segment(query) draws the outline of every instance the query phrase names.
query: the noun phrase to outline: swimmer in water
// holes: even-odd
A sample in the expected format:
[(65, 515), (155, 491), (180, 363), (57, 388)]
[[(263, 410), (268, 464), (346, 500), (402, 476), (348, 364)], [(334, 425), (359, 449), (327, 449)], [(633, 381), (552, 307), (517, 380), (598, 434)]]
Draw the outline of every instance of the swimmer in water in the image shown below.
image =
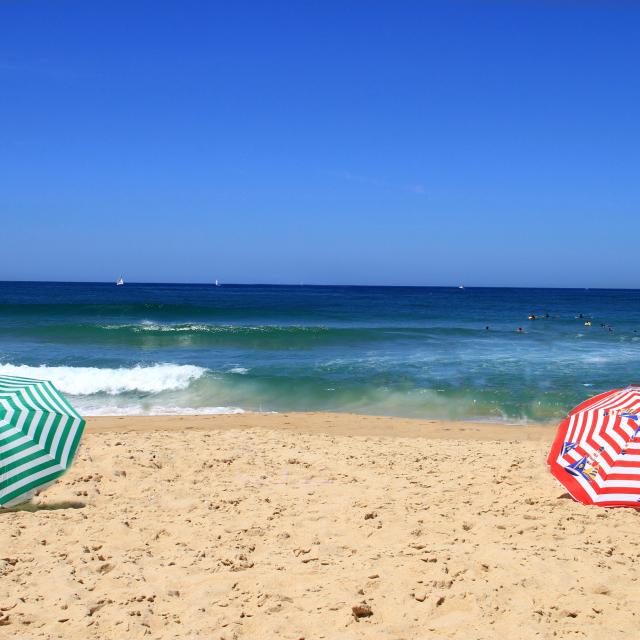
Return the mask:
[(584, 326), (589, 327), (593, 326), (592, 325), (591, 321), (585, 321), (584, 324)]
[(524, 331), (522, 327), (518, 327), (516, 331), (518, 333), (524, 333)]
[(528, 317), (529, 320), (536, 320), (536, 318), (535, 314), (531, 313), (530, 313)]

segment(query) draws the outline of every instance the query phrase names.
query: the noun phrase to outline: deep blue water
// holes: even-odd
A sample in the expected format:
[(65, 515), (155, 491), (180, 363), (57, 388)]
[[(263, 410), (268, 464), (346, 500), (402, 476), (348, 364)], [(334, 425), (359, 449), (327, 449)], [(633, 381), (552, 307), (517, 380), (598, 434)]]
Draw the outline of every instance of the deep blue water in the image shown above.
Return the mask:
[[(116, 413), (210, 412), (228, 410), (332, 410), (421, 417), (473, 418), (523, 421), (556, 419), (589, 395), (640, 380), (640, 290), (351, 287), (134, 284), (0, 283), (0, 373), (50, 378), (85, 414)], [(533, 321), (526, 319), (531, 312), (543, 317)]]

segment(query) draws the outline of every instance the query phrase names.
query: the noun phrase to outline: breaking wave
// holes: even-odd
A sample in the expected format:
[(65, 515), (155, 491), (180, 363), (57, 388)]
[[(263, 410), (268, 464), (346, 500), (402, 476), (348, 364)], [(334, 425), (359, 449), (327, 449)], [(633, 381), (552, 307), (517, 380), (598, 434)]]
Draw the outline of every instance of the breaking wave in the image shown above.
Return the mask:
[(207, 369), (193, 365), (182, 365), (163, 363), (159, 363), (148, 366), (137, 365), (133, 367), (111, 368), (56, 366), (41, 365), (37, 366), (0, 364), (0, 374), (43, 379), (49, 379), (60, 391), (76, 396), (85, 396), (99, 393), (113, 395), (129, 392), (156, 393), (186, 389), (194, 381), (200, 378), (206, 373)]

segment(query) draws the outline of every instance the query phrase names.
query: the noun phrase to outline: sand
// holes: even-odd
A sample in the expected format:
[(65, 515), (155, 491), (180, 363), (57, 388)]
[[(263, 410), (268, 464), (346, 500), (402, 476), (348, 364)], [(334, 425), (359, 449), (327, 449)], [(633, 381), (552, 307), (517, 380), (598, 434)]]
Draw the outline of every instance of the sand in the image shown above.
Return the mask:
[(544, 460), (554, 432), (549, 426), (516, 427), (325, 414), (244, 414), (229, 416), (90, 419), (74, 468), (28, 507), (0, 514), (0, 638), (21, 638), (291, 639), (544, 638), (638, 638), (640, 514), (630, 509), (607, 510), (575, 504), (547, 471)]

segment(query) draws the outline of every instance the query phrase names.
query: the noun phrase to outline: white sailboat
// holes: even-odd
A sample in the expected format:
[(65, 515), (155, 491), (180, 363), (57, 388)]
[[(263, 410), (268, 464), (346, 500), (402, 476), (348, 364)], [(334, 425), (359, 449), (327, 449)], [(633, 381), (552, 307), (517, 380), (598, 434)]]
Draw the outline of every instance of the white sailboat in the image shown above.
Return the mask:
[(119, 286), (120, 286), (124, 285), (124, 281), (122, 276), (120, 276), (120, 278), (116, 281), (116, 285)]
[(464, 285), (460, 284), (458, 288), (460, 289), (464, 289), (465, 288)]
[(214, 286), (218, 287), (222, 286), (219, 283), (218, 279), (216, 279), (214, 285)]

